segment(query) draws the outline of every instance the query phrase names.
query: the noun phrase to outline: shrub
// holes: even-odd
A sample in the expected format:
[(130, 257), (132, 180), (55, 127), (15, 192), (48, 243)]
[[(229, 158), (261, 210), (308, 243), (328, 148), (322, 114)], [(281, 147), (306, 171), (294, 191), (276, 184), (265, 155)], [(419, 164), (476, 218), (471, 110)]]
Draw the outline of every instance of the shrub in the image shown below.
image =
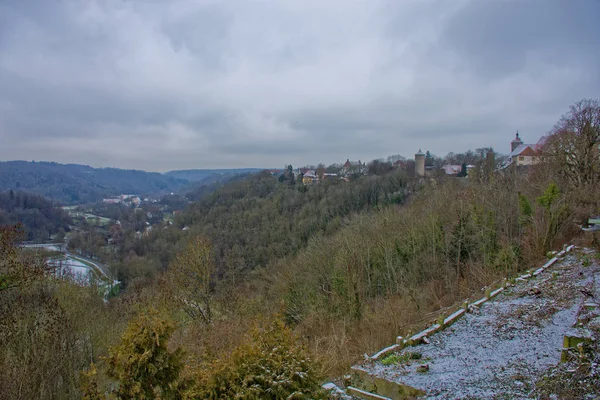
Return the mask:
[(322, 399), (328, 398), (319, 384), (320, 380), (316, 367), (304, 346), (284, 323), (281, 317), (277, 317), (272, 323), (254, 328), (243, 343), (235, 349), (229, 357), (224, 358), (205, 363), (200, 369), (195, 387), (186, 393), (188, 398), (223, 399)]
[(169, 399), (180, 398), (179, 375), (183, 366), (181, 350), (169, 351), (167, 347), (168, 340), (174, 328), (170, 322), (160, 317), (157, 311), (149, 310), (130, 322), (122, 338), (121, 344), (109, 349), (108, 364), (108, 376), (117, 379), (120, 383), (117, 393), (120, 399)]

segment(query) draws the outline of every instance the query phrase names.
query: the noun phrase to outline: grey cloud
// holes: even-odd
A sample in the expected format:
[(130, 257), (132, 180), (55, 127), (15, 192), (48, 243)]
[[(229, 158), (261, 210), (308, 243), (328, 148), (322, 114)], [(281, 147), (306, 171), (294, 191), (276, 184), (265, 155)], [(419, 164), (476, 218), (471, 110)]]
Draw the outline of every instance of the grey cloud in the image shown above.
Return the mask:
[(152, 170), (187, 168), (300, 165), (321, 162), (340, 162), (348, 158), (367, 160), (401, 152), (408, 157), (420, 147), (440, 155), (490, 145), (504, 152), (516, 128), (531, 142), (548, 131), (570, 104), (582, 97), (596, 97), (600, 86), (596, 15), (600, 14), (597, 1), (513, 1), (437, 0), (350, 2), (340, 0), (268, 2), (90, 0), (24, 1), (6, 0), (0, 4), (0, 154), (0, 159), (39, 159)]
[(580, 0), (569, 2), (558, 0), (538, 0), (520, 1), (501, 1), (475, 2), (459, 11), (450, 21), (442, 34), (442, 43), (456, 50), (457, 54), (464, 59), (473, 72), (482, 74), (491, 79), (500, 77), (523, 70), (529, 58), (539, 57), (546, 63), (559, 65), (582, 61), (598, 63), (600, 56), (599, 47), (597, 39), (598, 29), (594, 21), (600, 13), (600, 3), (593, 0)]

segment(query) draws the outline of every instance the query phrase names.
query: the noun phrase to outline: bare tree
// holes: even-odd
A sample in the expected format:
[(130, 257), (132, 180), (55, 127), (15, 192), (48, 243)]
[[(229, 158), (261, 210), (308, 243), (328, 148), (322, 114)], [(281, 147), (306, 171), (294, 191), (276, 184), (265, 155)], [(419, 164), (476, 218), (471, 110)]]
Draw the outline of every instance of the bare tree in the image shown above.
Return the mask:
[(185, 248), (181, 253), (177, 255), (169, 267), (167, 278), (175, 298), (179, 302), (186, 313), (191, 317), (195, 319), (199, 318), (206, 323), (210, 323), (212, 318), (211, 309), (211, 285), (215, 267), (211, 254), (212, 248), (211, 244), (208, 238), (201, 236), (197, 236), (190, 239)]
[(571, 106), (569, 112), (562, 116), (560, 120), (554, 127), (543, 148), (544, 160), (559, 171), (562, 176), (571, 184), (577, 187), (587, 186), (598, 181), (598, 175), (600, 171), (600, 154), (599, 150), (600, 138), (600, 104), (598, 100), (584, 99)]

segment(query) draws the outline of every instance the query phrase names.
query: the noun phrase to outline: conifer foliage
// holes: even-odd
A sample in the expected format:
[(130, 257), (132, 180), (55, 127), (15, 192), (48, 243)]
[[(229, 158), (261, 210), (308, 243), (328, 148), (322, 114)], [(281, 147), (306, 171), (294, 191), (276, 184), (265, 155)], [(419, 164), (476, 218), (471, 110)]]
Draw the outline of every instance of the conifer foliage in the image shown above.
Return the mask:
[(121, 399), (175, 399), (180, 398), (179, 376), (183, 366), (182, 350), (169, 351), (167, 346), (169, 338), (174, 329), (173, 324), (160, 316), (156, 310), (148, 310), (129, 323), (127, 328), (123, 335), (121, 344), (109, 350), (108, 363), (108, 375), (120, 382), (117, 395)]
[(320, 379), (315, 362), (311, 359), (306, 348), (285, 324), (281, 317), (277, 317), (273, 322), (254, 328), (243, 343), (234, 350), (230, 356), (207, 363), (201, 369), (195, 388), (188, 392), (188, 398), (219, 399), (324, 399), (328, 397), (319, 385)]

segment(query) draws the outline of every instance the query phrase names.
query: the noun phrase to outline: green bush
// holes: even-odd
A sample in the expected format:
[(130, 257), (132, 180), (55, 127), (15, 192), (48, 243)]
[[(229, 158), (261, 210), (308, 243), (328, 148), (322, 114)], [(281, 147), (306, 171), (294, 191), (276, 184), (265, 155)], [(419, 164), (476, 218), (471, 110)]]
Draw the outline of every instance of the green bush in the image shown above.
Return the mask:
[(187, 394), (188, 399), (326, 399), (327, 395), (320, 386), (320, 379), (316, 365), (311, 359), (306, 349), (288, 327), (286, 327), (282, 319), (278, 316), (273, 323), (256, 327), (241, 345), (236, 348), (229, 357), (208, 362), (201, 367), (194, 387)]

